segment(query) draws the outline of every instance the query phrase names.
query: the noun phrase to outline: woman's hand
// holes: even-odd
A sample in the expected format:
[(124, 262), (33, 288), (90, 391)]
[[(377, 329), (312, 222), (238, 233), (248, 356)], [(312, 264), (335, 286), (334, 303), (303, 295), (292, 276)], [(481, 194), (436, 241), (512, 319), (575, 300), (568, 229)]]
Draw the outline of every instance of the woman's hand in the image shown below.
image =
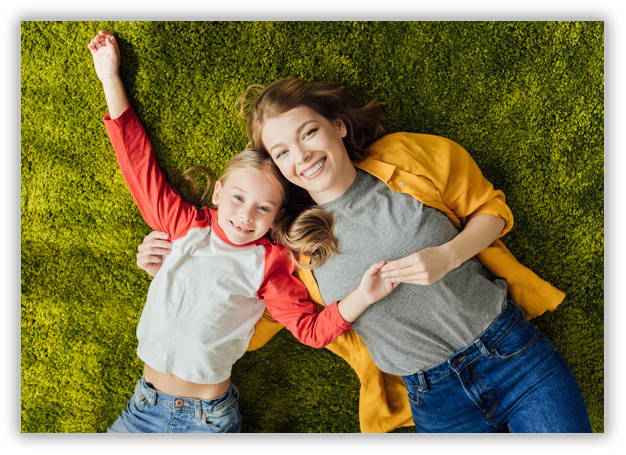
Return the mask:
[(104, 31), (100, 31), (90, 42), (88, 46), (93, 57), (95, 69), (98, 77), (103, 84), (119, 78), (119, 69), (120, 55), (118, 46), (115, 37), (110, 32)]
[(440, 246), (428, 248), (412, 254), (404, 258), (388, 262), (381, 270), (381, 276), (391, 283), (409, 283), (421, 285), (429, 285), (436, 282), (445, 276), (448, 272), (456, 267), (453, 254), (446, 244)]
[(142, 243), (138, 247), (137, 262), (137, 266), (145, 271), (149, 274), (154, 277), (161, 268), (163, 260), (163, 256), (171, 253), (173, 244), (166, 240), (162, 240), (168, 238), (168, 234), (163, 232), (154, 231), (145, 237)]
[(423, 285), (430, 285), (441, 279), (450, 271), (459, 266), (485, 249), (497, 238), (505, 226), (505, 222), (503, 218), (486, 214), (480, 214), (471, 218), (461, 232), (449, 242), (437, 247), (427, 248), (404, 258), (388, 262), (381, 270), (382, 276), (394, 283), (402, 282)]

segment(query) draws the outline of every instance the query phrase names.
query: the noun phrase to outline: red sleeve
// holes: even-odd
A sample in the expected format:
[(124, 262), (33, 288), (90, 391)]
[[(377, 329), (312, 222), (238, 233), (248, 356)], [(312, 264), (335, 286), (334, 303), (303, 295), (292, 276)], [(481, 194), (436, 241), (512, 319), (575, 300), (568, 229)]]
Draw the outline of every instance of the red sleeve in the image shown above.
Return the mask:
[(156, 161), (153, 150), (144, 128), (132, 107), (130, 105), (120, 117), (112, 120), (107, 112), (103, 120), (111, 141), (123, 176), (146, 222), (152, 229), (167, 232), (171, 241), (184, 236), (192, 227), (204, 227), (209, 225), (210, 221), (209, 212), (207, 208), (197, 211), (172, 190)]
[(319, 349), (329, 344), (339, 336), (344, 334), (350, 330), (352, 323), (346, 322), (338, 311), (337, 301), (320, 311), (309, 300), (307, 290), (303, 283), (294, 275), (295, 267), (287, 256), (286, 248), (280, 245), (268, 244), (266, 250), (265, 279), (258, 293), (259, 297), (263, 299), (267, 309), (276, 320), (283, 325), (302, 343)]

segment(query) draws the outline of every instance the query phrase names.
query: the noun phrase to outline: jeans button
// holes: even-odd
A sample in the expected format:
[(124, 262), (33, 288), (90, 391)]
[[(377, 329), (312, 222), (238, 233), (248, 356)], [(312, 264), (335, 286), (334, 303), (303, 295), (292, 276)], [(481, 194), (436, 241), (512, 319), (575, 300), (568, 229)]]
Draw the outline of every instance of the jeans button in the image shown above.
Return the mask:
[(454, 368), (457, 368), (458, 367), (460, 363), (458, 359), (453, 359), (451, 362), (451, 366)]
[(175, 405), (179, 407), (181, 407), (183, 405), (183, 401), (182, 399), (178, 399), (177, 401), (176, 399)]

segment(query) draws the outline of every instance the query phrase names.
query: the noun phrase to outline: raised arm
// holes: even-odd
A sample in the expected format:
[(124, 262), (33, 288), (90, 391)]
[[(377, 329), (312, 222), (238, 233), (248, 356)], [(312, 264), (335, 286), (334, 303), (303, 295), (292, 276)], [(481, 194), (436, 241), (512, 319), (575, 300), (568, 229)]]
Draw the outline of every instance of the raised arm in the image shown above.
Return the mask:
[(127, 98), (124, 87), (119, 75), (119, 69), (120, 55), (118, 46), (115, 37), (110, 32), (104, 31), (100, 31), (98, 35), (91, 40), (88, 46), (92, 54), (96, 73), (102, 84), (110, 114), (111, 119), (117, 119), (130, 105)]
[(174, 192), (157, 163), (152, 147), (142, 123), (129, 103), (119, 73), (120, 54), (115, 38), (110, 32), (100, 31), (98, 35), (92, 39), (88, 46), (93, 57), (96, 72), (102, 84), (109, 109), (103, 120), (112, 143), (121, 172), (146, 222), (151, 228), (168, 233), (171, 242), (182, 236), (194, 227), (204, 227), (210, 225), (210, 216), (207, 208), (197, 211)]

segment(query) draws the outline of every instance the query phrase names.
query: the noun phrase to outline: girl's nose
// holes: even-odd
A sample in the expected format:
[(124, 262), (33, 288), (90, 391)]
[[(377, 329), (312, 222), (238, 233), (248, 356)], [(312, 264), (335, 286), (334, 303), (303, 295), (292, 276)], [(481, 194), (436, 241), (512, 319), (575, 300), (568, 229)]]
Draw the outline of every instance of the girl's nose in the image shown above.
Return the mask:
[(242, 208), (239, 213), (240, 218), (243, 220), (248, 221), (252, 221), (252, 218), (251, 209), (247, 208)]

